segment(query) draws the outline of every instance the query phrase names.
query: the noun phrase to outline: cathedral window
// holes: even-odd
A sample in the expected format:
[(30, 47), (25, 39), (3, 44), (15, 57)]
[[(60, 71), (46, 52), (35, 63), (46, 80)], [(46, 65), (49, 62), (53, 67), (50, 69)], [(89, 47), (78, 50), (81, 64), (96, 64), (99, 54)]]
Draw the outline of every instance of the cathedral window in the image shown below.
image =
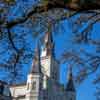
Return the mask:
[(32, 84), (32, 90), (35, 90), (36, 88), (36, 84), (35, 80)]

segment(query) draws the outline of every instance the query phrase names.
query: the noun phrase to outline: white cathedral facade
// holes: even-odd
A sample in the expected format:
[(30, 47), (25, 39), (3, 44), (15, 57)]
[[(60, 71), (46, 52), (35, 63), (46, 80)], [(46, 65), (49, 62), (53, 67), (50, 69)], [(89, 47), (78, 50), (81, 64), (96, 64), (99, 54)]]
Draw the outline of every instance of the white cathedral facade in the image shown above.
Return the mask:
[(16, 85), (11, 86), (10, 88), (12, 97), (13, 97), (13, 100), (76, 100), (76, 93), (73, 81), (71, 69), (69, 72), (68, 77), (69, 77), (68, 80), (66, 87), (64, 87), (61, 83), (60, 85), (59, 78), (60, 68), (59, 63), (56, 59), (54, 55), (54, 45), (51, 33), (47, 32), (44, 38), (44, 45), (41, 50), (40, 48), (41, 48), (38, 43), (34, 53), (35, 54), (32, 65), (30, 72), (28, 75), (27, 79), (27, 83)]

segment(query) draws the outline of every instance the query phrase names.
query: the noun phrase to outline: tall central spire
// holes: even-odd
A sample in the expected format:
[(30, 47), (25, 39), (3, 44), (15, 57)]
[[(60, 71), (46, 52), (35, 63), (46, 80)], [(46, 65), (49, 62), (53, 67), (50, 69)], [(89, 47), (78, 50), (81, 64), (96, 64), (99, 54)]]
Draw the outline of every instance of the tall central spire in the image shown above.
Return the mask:
[(54, 45), (53, 38), (51, 30), (51, 24), (49, 24), (48, 27), (48, 29), (46, 33), (45, 34), (44, 40), (46, 51), (47, 49), (47, 55), (52, 55), (50, 54), (54, 55)]
[(39, 44), (38, 42), (34, 52), (34, 58), (32, 64), (32, 68), (30, 72), (31, 73), (41, 73), (41, 69), (40, 58), (40, 51)]

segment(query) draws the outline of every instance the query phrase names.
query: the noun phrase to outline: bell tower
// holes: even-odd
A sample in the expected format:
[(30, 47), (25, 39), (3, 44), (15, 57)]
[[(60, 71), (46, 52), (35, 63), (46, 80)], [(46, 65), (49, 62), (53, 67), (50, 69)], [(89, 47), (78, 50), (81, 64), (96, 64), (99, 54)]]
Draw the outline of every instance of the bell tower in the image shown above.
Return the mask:
[(26, 99), (27, 100), (41, 100), (42, 96), (41, 98), (42, 83), (43, 81), (42, 80), (42, 76), (43, 76), (41, 71), (40, 56), (40, 52), (39, 45), (37, 45), (37, 46), (34, 53), (35, 55), (32, 63), (32, 67), (28, 76), (27, 83)]
[(72, 70), (72, 66), (69, 66), (68, 75), (68, 81), (66, 87), (66, 91), (68, 100), (76, 100), (76, 93), (73, 80)]

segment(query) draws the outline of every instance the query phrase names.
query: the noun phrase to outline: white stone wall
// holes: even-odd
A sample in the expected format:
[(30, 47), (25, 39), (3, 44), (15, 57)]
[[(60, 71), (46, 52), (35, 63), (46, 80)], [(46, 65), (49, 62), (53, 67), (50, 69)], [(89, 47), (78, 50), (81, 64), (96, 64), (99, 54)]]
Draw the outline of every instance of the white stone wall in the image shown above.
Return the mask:
[(51, 73), (51, 56), (45, 57), (47, 56), (43, 56), (42, 58), (41, 56), (41, 60), (42, 72), (49, 77), (50, 77)]
[[(19, 85), (13, 86), (10, 87), (12, 97), (15, 98), (21, 97), (24, 99), (17, 99), (20, 100), (24, 100), (26, 99), (22, 97), (25, 96), (26, 94), (26, 84), (23, 85)], [(13, 100), (15, 100), (14, 98)]]

